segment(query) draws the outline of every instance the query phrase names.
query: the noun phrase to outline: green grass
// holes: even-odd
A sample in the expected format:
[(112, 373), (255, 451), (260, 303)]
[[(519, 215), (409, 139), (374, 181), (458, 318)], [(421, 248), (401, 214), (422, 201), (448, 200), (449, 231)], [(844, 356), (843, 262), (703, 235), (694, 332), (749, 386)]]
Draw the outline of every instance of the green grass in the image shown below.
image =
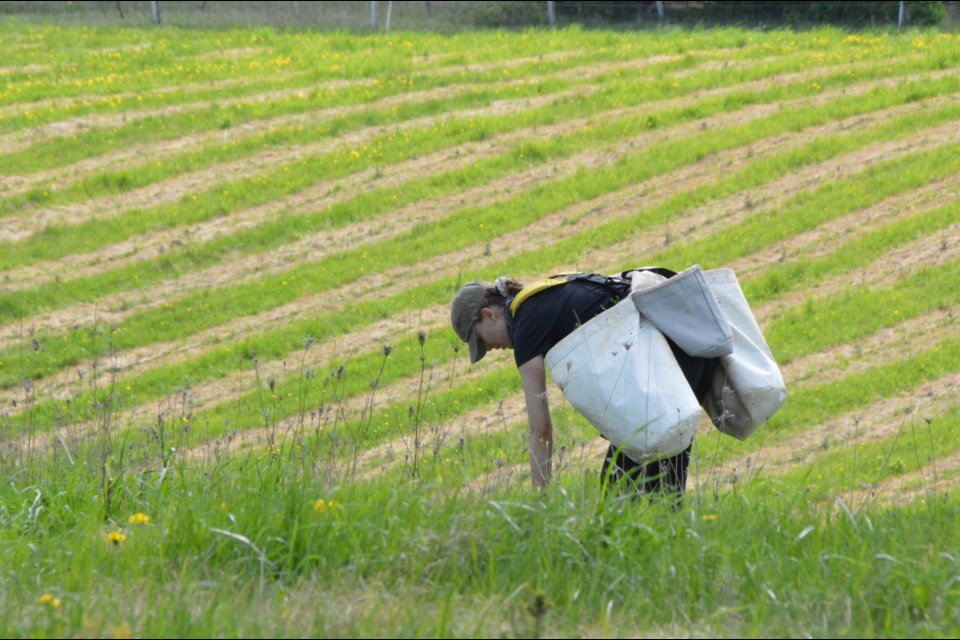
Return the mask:
[[(574, 483), (539, 498), (509, 493), (495, 500), (449, 493), (432, 484), (368, 485), (334, 489), (303, 479), (285, 478), (285, 466), (297, 463), (283, 456), (266, 459), (244, 458), (219, 467), (214, 481), (182, 470), (163, 483), (154, 474), (131, 479), (116, 510), (106, 521), (94, 486), (85, 485), (80, 473), (67, 473), (56, 485), (8, 490), (24, 510), (6, 514), (5, 555), (31, 578), (11, 601), (24, 615), (4, 619), (4, 635), (61, 635), (75, 628), (108, 636), (124, 625), (148, 635), (217, 634), (227, 628), (238, 635), (376, 635), (387, 632), (420, 636), (558, 635), (575, 631), (587, 635), (638, 635), (692, 629), (709, 635), (949, 636), (956, 627), (955, 546), (958, 519), (953, 503), (939, 502), (849, 518), (842, 510), (826, 513), (801, 495), (783, 495), (756, 502), (737, 495), (718, 502), (691, 503), (681, 515), (636, 502), (597, 504), (594, 489)], [(30, 540), (42, 540), (52, 550), (42, 556), (29, 551)], [(135, 512), (149, 515), (146, 525), (127, 522)], [(39, 601), (45, 592), (59, 599), (59, 608)], [(229, 623), (210, 611), (236, 611)], [(106, 541), (111, 531), (125, 534), (119, 544)], [(343, 607), (359, 607), (365, 614), (355, 615)]]
[[(624, 33), (577, 30), (443, 34), (57, 27), (7, 20), (0, 27), (0, 136), (21, 146), (0, 161), (0, 217), (25, 225), (42, 209), (45, 227), (0, 249), (0, 329), (8, 347), (0, 356), (0, 606), (2, 637), (498, 636), (955, 637), (960, 631), (957, 467), (960, 433), (947, 382), (959, 372), (960, 336), (946, 324), (935, 340), (831, 362), (788, 386), (789, 400), (771, 421), (745, 443), (711, 432), (698, 439), (685, 508), (598, 495), (595, 430), (561, 400), (552, 407), (559, 451), (554, 484), (542, 495), (530, 491), (525, 421), (509, 413), (522, 388), (509, 356), (471, 367), (446, 321), (434, 318), (464, 280), (510, 275), (533, 277), (573, 267), (611, 271), (641, 265), (731, 267), (872, 209), (882, 214), (821, 246), (805, 246), (754, 268), (740, 282), (755, 308), (765, 307), (764, 333), (781, 365), (846, 349), (956, 307), (960, 274), (953, 236), (958, 203), (931, 190), (960, 172), (955, 138), (868, 159), (871, 149), (901, 147), (957, 121), (959, 40), (953, 34), (676, 30)], [(65, 264), (164, 232), (182, 235), (221, 222), (221, 234), (76, 273)], [(343, 244), (220, 284), (197, 283), (209, 270), (280, 256), (334, 231)], [(79, 163), (187, 137), (187, 147), (72, 176), (56, 187), (37, 173), (75, 170)], [(170, 186), (194, 171), (215, 176), (187, 193), (143, 206), (109, 204), (141, 189)], [(941, 248), (936, 258), (914, 265), (889, 263), (918, 240)], [(730, 216), (696, 228), (689, 214), (738, 202)], [(283, 203), (324, 186), (326, 204), (295, 210)], [(233, 326), (287, 309), (288, 319), (232, 334)], [(409, 172), (410, 160), (450, 153), (451, 165)], [(75, 136), (42, 133), (66, 121), (91, 126)], [(115, 324), (67, 319), (101, 311), (124, 316)], [(318, 149), (285, 166), (265, 154), (294, 154), (309, 144)], [(64, 265), (26, 285), (21, 274), (61, 261)], [(255, 226), (233, 224), (255, 207), (267, 207)], [(391, 222), (404, 210), (430, 216), (415, 222)], [(102, 206), (87, 219), (56, 217)], [(857, 157), (863, 168), (827, 171)], [(219, 170), (248, 163), (240, 177)], [(817, 178), (791, 189), (799, 173)]]

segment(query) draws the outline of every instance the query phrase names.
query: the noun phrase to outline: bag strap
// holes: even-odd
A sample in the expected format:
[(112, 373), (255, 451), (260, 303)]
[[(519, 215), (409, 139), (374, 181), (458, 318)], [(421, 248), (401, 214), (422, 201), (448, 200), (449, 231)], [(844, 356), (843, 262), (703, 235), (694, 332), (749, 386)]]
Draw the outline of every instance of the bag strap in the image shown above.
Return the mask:
[(534, 295), (554, 286), (580, 281), (586, 281), (601, 285), (610, 290), (620, 299), (624, 299), (629, 294), (631, 285), (630, 273), (636, 271), (651, 271), (667, 278), (675, 276), (676, 272), (666, 268), (650, 266), (651, 267), (640, 267), (624, 271), (618, 276), (608, 276), (592, 273), (559, 274), (539, 280), (525, 287), (506, 302), (511, 316), (515, 316), (522, 303)]

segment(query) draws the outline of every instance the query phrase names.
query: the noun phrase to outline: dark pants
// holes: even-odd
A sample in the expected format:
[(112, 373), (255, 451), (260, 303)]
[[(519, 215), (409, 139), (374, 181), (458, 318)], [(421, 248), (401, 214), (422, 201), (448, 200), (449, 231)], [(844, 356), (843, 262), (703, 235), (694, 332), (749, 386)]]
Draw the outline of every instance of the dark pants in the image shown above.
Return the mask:
[[(645, 463), (637, 462), (620, 452), (611, 444), (608, 450), (600, 474), (601, 485), (605, 491), (609, 488), (624, 493), (633, 493), (639, 495), (647, 495), (657, 493), (675, 501), (676, 508), (682, 507), (692, 444), (685, 450), (677, 455)], [(702, 403), (709, 389), (716, 370), (716, 360), (692, 357), (685, 353), (668, 340), (675, 357), (698, 401)]]

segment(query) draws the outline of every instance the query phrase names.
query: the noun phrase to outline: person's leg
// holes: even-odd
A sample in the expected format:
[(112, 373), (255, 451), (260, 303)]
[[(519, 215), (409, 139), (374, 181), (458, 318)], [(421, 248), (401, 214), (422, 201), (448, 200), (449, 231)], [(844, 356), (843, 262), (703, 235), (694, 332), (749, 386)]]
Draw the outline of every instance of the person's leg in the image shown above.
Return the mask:
[(679, 454), (648, 463), (644, 468), (641, 490), (644, 494), (660, 493), (666, 498), (674, 501), (674, 508), (678, 509), (682, 507), (692, 444)]
[[(647, 464), (644, 468), (642, 487), (644, 493), (659, 492), (676, 500), (675, 508), (681, 508), (685, 491), (692, 444), (677, 455), (661, 459)], [(710, 387), (716, 370), (716, 360), (692, 357), (681, 350), (671, 341), (670, 346), (679, 365), (698, 402), (702, 403)]]
[[(618, 487), (618, 491), (623, 494), (627, 489), (640, 495), (658, 492), (668, 494), (676, 500), (676, 509), (682, 508), (692, 444), (677, 455), (647, 463), (639, 463), (617, 451), (613, 445), (609, 446), (600, 474), (601, 487), (605, 490), (609, 487)], [(671, 348), (697, 400), (702, 403), (710, 387), (716, 368), (716, 360), (690, 357), (670, 341)]]
[(600, 479), (601, 487), (604, 492), (609, 488), (619, 493), (639, 492), (638, 480), (643, 476), (644, 467), (619, 451), (611, 444), (608, 448), (600, 473)]

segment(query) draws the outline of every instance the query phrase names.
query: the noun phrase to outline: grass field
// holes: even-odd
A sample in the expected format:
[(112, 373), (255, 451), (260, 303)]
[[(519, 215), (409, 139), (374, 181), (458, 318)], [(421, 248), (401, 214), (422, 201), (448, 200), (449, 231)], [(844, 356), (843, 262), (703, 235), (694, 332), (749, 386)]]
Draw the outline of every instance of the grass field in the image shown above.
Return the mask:
[[(629, 33), (577, 30), (435, 34), (57, 26), (0, 22), (0, 496), (0, 637), (397, 636), (545, 636), (956, 637), (960, 630), (960, 328), (960, 36), (936, 32), (669, 30)], [(449, 303), (461, 282), (507, 275), (526, 280), (561, 271), (613, 272), (644, 264), (684, 267), (734, 268), (787, 380), (789, 402), (761, 431), (743, 443), (719, 434), (705, 418), (696, 442), (686, 509), (676, 514), (657, 504), (600, 499), (596, 478), (605, 442), (551, 390), (559, 458), (551, 490), (538, 496), (529, 487), (523, 397), (511, 354), (495, 353), (472, 368), (449, 326)]]

